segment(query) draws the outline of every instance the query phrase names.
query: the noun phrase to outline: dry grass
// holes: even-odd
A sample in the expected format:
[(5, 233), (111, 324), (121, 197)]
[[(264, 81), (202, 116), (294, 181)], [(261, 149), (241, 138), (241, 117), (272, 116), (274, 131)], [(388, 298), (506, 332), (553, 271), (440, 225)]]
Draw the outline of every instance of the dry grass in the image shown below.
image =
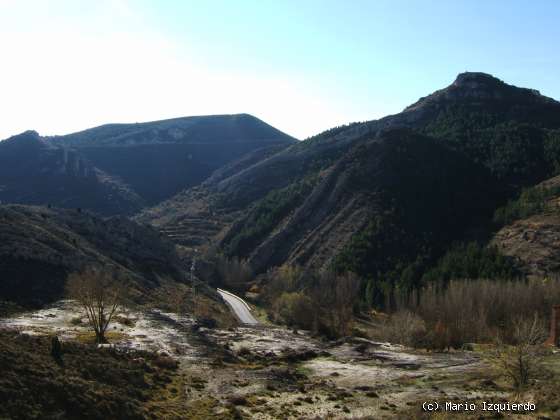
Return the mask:
[[(96, 336), (95, 332), (91, 331), (85, 331), (77, 333), (75, 339), (78, 343), (85, 344), (96, 344)], [(108, 343), (114, 343), (122, 340), (127, 336), (124, 333), (116, 331), (109, 331), (104, 335)]]

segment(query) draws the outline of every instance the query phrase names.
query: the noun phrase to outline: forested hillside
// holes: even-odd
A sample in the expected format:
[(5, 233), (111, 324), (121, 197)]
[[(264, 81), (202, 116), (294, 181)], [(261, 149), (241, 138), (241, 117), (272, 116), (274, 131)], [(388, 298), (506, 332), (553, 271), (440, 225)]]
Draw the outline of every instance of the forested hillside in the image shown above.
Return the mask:
[(162, 238), (154, 229), (134, 223), (123, 217), (117, 217), (104, 220), (86, 211), (15, 205), (5, 205), (0, 208), (0, 301), (9, 301), (24, 305), (36, 305), (53, 301), (62, 297), (67, 275), (93, 265), (116, 271), (128, 285), (131, 297), (139, 297), (165, 281), (184, 281), (183, 267), (172, 243)]
[[(189, 221), (202, 216), (214, 221), (214, 228), (207, 231), (209, 239), (196, 242), (200, 247), (216, 244), (227, 257), (246, 259), (258, 273), (283, 264), (355, 272), (364, 278), (372, 294), (396, 287), (408, 289), (434, 277), (437, 270), (448, 270), (449, 261), (468, 261), (462, 255), (478, 255), (483, 263), (472, 272), (495, 276), (517, 276), (513, 261), (485, 247), (497, 225), (493, 217), (495, 211), (520, 194), (521, 190), (556, 174), (560, 157), (560, 103), (541, 95), (537, 91), (511, 86), (485, 73), (463, 73), (449, 86), (420, 100), (400, 113), (378, 120), (338, 127), (247, 164), (221, 171), (197, 188), (188, 190), (142, 214), (138, 219), (178, 233), (175, 237), (187, 244), (190, 230)], [(455, 257), (445, 255), (452, 251)]]

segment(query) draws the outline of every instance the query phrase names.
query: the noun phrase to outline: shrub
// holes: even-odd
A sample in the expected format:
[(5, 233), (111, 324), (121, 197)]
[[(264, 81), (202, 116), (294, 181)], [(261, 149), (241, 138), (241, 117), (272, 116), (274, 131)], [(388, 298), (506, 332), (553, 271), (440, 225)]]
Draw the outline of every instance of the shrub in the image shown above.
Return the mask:
[(89, 326), (94, 330), (97, 343), (106, 343), (105, 333), (114, 316), (124, 300), (124, 296), (126, 291), (123, 285), (117, 278), (116, 272), (104, 271), (91, 266), (81, 272), (71, 273), (68, 277), (66, 285), (67, 293), (69, 297), (76, 300), (82, 307), (87, 317)]
[(409, 346), (417, 347), (421, 345), (423, 338), (426, 334), (426, 329), (424, 321), (419, 316), (408, 310), (403, 310), (395, 313), (386, 320), (379, 331), (381, 339), (394, 343), (397, 343)]
[(77, 326), (82, 324), (82, 318), (81, 316), (77, 316), (77, 317), (72, 318), (70, 322), (73, 325)]
[(275, 315), (274, 320), (285, 324), (289, 326), (297, 326), (301, 328), (309, 330), (313, 329), (315, 320), (315, 314), (316, 310), (315, 306), (309, 297), (300, 292), (290, 292), (284, 293), (274, 302), (273, 312)]
[(161, 355), (154, 359), (154, 365), (155, 365), (160, 368), (168, 369), (173, 370), (177, 369), (178, 365), (178, 363), (176, 360), (169, 356), (167, 356)]

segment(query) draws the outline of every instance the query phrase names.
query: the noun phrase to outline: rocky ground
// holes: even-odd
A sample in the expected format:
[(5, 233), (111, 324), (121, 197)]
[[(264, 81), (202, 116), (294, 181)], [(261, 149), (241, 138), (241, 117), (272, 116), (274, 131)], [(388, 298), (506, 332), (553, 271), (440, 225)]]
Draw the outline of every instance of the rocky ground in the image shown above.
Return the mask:
[[(158, 394), (145, 403), (145, 408), (157, 417), (174, 418), (253, 418), (257, 419), (300, 418), (412, 418), (423, 416), (422, 401), (501, 401), (513, 398), (508, 386), (493, 376), (479, 351), (460, 351), (445, 353), (429, 353), (361, 338), (350, 338), (334, 342), (322, 341), (303, 331), (294, 331), (276, 326), (240, 327), (225, 329), (210, 329), (199, 326), (188, 316), (153, 310), (143, 311), (130, 309), (120, 313), (110, 328), (109, 339), (118, 352), (143, 351), (164, 354), (179, 364), (164, 392), (157, 390)], [(68, 301), (61, 301), (49, 308), (0, 320), (0, 329), (17, 330), (24, 334), (39, 335), (56, 333), (63, 341), (87, 341), (92, 339), (78, 306)], [(546, 413), (540, 412), (541, 416), (559, 414), (548, 407)], [(538, 400), (534, 395), (518, 396)], [(543, 418), (529, 414), (522, 418)]]

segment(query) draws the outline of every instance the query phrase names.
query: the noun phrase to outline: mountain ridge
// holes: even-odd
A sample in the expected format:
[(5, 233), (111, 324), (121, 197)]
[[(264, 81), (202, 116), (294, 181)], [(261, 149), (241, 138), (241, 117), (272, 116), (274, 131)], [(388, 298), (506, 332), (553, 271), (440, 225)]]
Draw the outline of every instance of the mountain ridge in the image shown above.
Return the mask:
[(134, 124), (110, 124), (63, 136), (53, 137), (42, 137), (33, 131), (27, 131), (0, 142), (0, 163), (4, 162), (4, 170), (0, 169), (0, 202), (7, 202), (88, 208), (105, 215), (123, 214), (129, 215), (137, 212), (146, 205), (153, 205), (205, 180), (212, 172), (231, 161), (257, 149), (269, 147), (274, 148), (292, 144), (296, 140), (262, 121), (248, 114), (232, 114), (177, 118), (167, 120)]
[[(211, 124), (223, 124), (228, 126), (229, 130), (222, 130), (221, 136), (228, 141), (244, 141), (248, 136), (243, 131), (243, 127), (236, 127), (236, 124), (246, 125), (249, 131), (262, 130), (259, 134), (261, 140), (271, 140), (276, 139), (295, 140), (294, 138), (278, 130), (261, 120), (247, 113), (239, 114), (224, 114), (189, 116), (135, 123), (111, 123), (64, 135), (46, 137), (47, 141), (56, 144), (62, 144), (75, 147), (99, 146), (100, 144), (117, 146), (122, 145), (163, 143), (178, 143), (198, 141), (209, 141), (213, 142), (222, 139), (206, 133), (200, 133), (200, 126)], [(144, 136), (146, 130), (152, 130), (151, 136)], [(254, 123), (255, 127), (247, 126)], [(189, 135), (195, 138), (189, 140)], [(162, 132), (161, 136), (155, 131)], [(254, 135), (250, 137), (254, 139)]]
[[(421, 99), (400, 113), (379, 119), (332, 129), (251, 162), (230, 164), (227, 170), (218, 171), (199, 186), (185, 191), (153, 208), (145, 210), (136, 219), (171, 233), (174, 240), (188, 247), (216, 247), (230, 257), (246, 258), (258, 273), (282, 264), (302, 265), (309, 268), (347, 270), (391, 284), (417, 285), (424, 271), (455, 241), (486, 237), (491, 226), (493, 211), (526, 186), (532, 185), (553, 174), (560, 161), (560, 103), (528, 89), (514, 87), (484, 73), (466, 73), (458, 76), (452, 84)], [(367, 150), (383, 151), (385, 162), (380, 161)], [(400, 175), (401, 180), (391, 187), (382, 180), (399, 180)], [(212, 226), (202, 226), (199, 220), (212, 220)], [(362, 170), (369, 174), (356, 178), (353, 174)], [(430, 187), (430, 182), (437, 182), (441, 189)], [(410, 170), (417, 174), (404, 177)]]

